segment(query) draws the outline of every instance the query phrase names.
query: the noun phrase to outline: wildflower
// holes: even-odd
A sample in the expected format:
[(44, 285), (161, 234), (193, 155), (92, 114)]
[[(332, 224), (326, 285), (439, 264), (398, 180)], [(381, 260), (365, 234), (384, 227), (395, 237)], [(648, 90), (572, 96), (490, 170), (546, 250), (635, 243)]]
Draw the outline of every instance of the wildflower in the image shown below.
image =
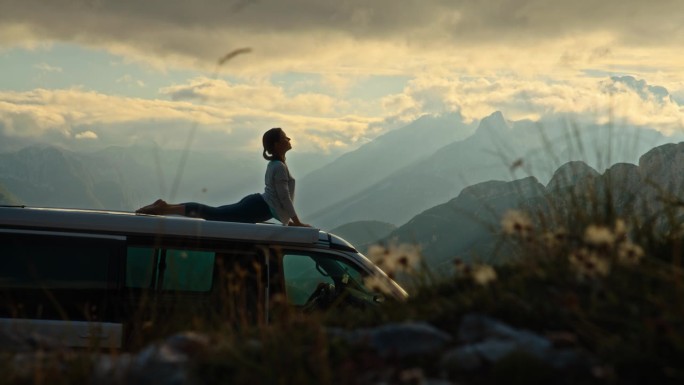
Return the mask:
[(530, 234), (532, 230), (532, 222), (527, 214), (519, 210), (509, 210), (503, 215), (501, 222), (502, 228), (505, 234), (511, 235), (515, 235), (520, 236), (524, 238)]
[(586, 248), (582, 248), (573, 252), (569, 256), (569, 261), (574, 270), (582, 277), (588, 277), (607, 276), (610, 270), (610, 264), (608, 259), (593, 251), (591, 251)]
[(553, 231), (547, 231), (542, 235), (543, 243), (548, 249), (555, 249), (561, 246), (567, 237), (567, 231), (564, 229), (560, 229)]
[(630, 266), (638, 264), (641, 259), (644, 255), (644, 251), (640, 246), (633, 243), (629, 241), (625, 241), (618, 246), (618, 262), (623, 265)]
[(371, 275), (364, 278), (363, 283), (364, 281), (364, 286), (372, 292), (377, 292), (390, 295), (392, 292), (388, 282), (380, 276)]
[(589, 225), (585, 231), (584, 240), (588, 245), (599, 247), (612, 247), (615, 241), (615, 236), (612, 231), (608, 228), (604, 226), (592, 225)]
[(421, 256), (420, 246), (406, 243), (402, 244), (398, 244), (392, 241), (387, 247), (379, 245), (374, 245), (369, 248), (367, 257), (388, 274), (391, 275), (399, 271), (410, 271), (415, 269), (419, 263)]
[(623, 219), (617, 219), (614, 226), (614, 230), (613, 230), (616, 240), (620, 241), (625, 239), (627, 235), (627, 227)]
[(367, 253), (367, 257), (376, 264), (382, 264), (388, 253), (387, 249), (381, 245), (375, 244), (370, 246)]
[(497, 275), (496, 272), (492, 266), (484, 264), (477, 265), (472, 265), (472, 277), (474, 281), (478, 284), (485, 286), (497, 279)]

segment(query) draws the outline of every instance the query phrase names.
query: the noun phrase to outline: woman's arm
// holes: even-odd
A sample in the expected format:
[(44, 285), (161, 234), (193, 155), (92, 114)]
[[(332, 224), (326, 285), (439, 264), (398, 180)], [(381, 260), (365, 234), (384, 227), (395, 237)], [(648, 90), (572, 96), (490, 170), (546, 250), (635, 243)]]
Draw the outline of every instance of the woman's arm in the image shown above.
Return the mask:
[(288, 226), (311, 227), (312, 227), (311, 225), (304, 223), (299, 220), (297, 216), (293, 216), (295, 217), (292, 217), (290, 223), (289, 221)]
[(290, 226), (311, 227), (311, 226), (305, 223), (301, 222), (297, 215), (291, 198), (291, 194), (289, 188), (289, 174), (285, 164), (281, 162), (275, 173), (275, 179), (274, 177), (275, 187), (278, 198), (290, 217), (290, 222), (286, 225)]

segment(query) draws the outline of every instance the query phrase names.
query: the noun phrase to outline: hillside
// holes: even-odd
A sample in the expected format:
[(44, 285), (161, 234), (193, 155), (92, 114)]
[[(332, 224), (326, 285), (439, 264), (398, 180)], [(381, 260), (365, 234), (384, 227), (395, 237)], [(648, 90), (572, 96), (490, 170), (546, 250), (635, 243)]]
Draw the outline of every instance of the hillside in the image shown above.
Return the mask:
[(601, 173), (581, 161), (569, 162), (558, 168), (545, 187), (534, 176), (509, 182), (501, 181), (483, 182), (464, 189), (456, 198), (422, 212), (380, 241), (395, 239), (401, 243), (420, 243), (426, 261), (433, 267), (448, 264), (457, 256), (466, 260), (479, 259), (495, 262), (510, 255), (501, 241), (501, 217), (509, 210), (522, 208), (548, 221), (558, 217), (568, 221), (575, 220), (571, 216), (577, 209), (578, 202), (601, 215), (612, 213), (621, 216), (636, 217), (642, 221), (654, 220), (658, 223), (666, 221), (661, 212), (663, 199), (684, 201), (684, 142), (677, 144), (667, 144), (652, 149), (640, 157), (638, 165), (618, 163)]
[[(328, 210), (331, 203), (342, 201), (368, 188), (379, 180), (412, 163), (431, 155), (445, 144), (465, 138), (473, 132), (476, 123), (465, 123), (458, 113), (435, 116), (426, 115), (403, 127), (387, 132), (355, 150), (341, 156), (334, 161), (297, 180), (297, 201), (302, 202), (300, 211), (302, 216), (308, 218), (321, 209)], [(343, 220), (337, 222), (330, 228), (349, 222)], [(378, 219), (373, 217), (355, 218), (358, 219)], [(318, 226), (330, 226), (327, 222)]]
[(364, 247), (364, 245), (372, 244), (378, 240), (387, 237), (392, 231), (396, 230), (396, 226), (387, 223), (376, 221), (360, 221), (343, 225), (331, 230), (330, 232), (343, 238), (357, 247)]
[(1, 185), (0, 186), (0, 205), (20, 205), (21, 201)]
[[(244, 159), (238, 156), (227, 157), (219, 153), (205, 153), (192, 151), (186, 154), (182, 151), (164, 150), (154, 145), (145, 144), (128, 147), (112, 147), (92, 152), (74, 152), (55, 147), (27, 147), (19, 151), (0, 154), (0, 182), (8, 193), (22, 198), (22, 202), (28, 205), (83, 208), (100, 208), (116, 210), (132, 210), (160, 197), (181, 201), (198, 201), (217, 205), (235, 202), (245, 195), (262, 189), (264, 164), (260, 158)], [(179, 172), (180, 164), (184, 168)]]

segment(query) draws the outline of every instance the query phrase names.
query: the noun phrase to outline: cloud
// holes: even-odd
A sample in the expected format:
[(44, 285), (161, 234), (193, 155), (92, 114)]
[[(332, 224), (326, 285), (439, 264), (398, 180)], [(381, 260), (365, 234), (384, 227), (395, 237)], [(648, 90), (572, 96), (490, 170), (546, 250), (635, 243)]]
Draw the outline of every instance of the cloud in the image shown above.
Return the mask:
[(85, 131), (78, 133), (73, 137), (76, 139), (90, 139), (90, 140), (94, 139), (98, 139), (98, 135), (92, 131)]
[(77, 0), (27, 0), (10, 2), (0, 16), (0, 45), (33, 44), (44, 41), (65, 41), (108, 50), (158, 66), (190, 66), (210, 69), (225, 53), (241, 47), (251, 47), (254, 53), (236, 58), (227, 64), (227, 70), (238, 72), (265, 71), (281, 71), (312, 68), (323, 73), (338, 73), (342, 69), (350, 73), (407, 72), (438, 62), (444, 64), (456, 62), (463, 68), (475, 70), (485, 62), (485, 68), (506, 68), (525, 69), (524, 60), (536, 67), (535, 57), (547, 64), (566, 66), (579, 65), (586, 61), (627, 60), (624, 47), (644, 49), (677, 68), (681, 68), (681, 53), (667, 59), (665, 52), (673, 50), (684, 37), (683, 2), (676, 0), (660, 0), (656, 4), (640, 1), (605, 0), (598, 3), (593, 0), (495, 0), (487, 1), (453, 0), (405, 0), (398, 7), (395, 0), (356, 0), (338, 1), (302, 0), (204, 0), (197, 2), (162, 0), (137, 1), (133, 0), (103, 1)]
[(261, 148), (260, 135), (267, 128), (278, 126), (285, 128), (300, 149), (308, 152), (340, 150), (354, 146), (365, 137), (368, 125), (379, 119), (350, 113), (341, 112), (332, 118), (325, 116), (334, 112), (331, 106), (336, 103), (332, 98), (314, 94), (289, 97), (272, 85), (264, 84), (263, 88), (252, 86), (236, 86), (223, 82), (200, 78), (184, 86), (171, 87), (164, 91), (167, 95), (207, 83), (210, 87), (198, 87), (198, 95), (204, 92), (211, 97), (209, 103), (197, 104), (187, 100), (151, 100), (110, 95), (79, 89), (46, 90), (41, 89), (25, 92), (0, 92), (0, 128), (4, 137), (23, 139), (32, 138), (38, 141), (57, 135), (66, 143), (71, 139), (91, 137), (90, 131), (106, 144), (129, 144), (138, 140), (152, 140), (167, 147), (182, 148), (192, 127), (197, 127), (197, 146), (215, 148), (226, 145), (215, 141), (218, 134), (236, 150)]
[(450, 76), (425, 74), (412, 80), (402, 92), (384, 97), (383, 106), (396, 111), (396, 118), (405, 121), (424, 113), (438, 114), (458, 110), (466, 120), (480, 119), (497, 110), (502, 111), (506, 117), (513, 120), (526, 119), (536, 120), (557, 115), (571, 115), (582, 122), (603, 123), (608, 121), (651, 127), (666, 133), (684, 132), (684, 108), (672, 98), (666, 97), (667, 91), (662, 87), (649, 85), (646, 81), (628, 77), (616, 77), (605, 79), (580, 78), (563, 81), (548, 82), (542, 79), (511, 77), (501, 78), (465, 77), (454, 74)]
[(210, 104), (233, 108), (245, 108), (244, 106), (269, 112), (277, 112), (285, 114), (298, 114), (325, 117), (336, 117), (350, 112), (350, 103), (324, 94), (306, 92), (288, 96), (283, 88), (264, 82), (253, 84), (235, 84), (224, 81), (201, 77), (190, 80), (188, 84), (165, 87), (160, 90), (161, 94), (167, 96), (176, 101), (185, 100), (197, 100)]

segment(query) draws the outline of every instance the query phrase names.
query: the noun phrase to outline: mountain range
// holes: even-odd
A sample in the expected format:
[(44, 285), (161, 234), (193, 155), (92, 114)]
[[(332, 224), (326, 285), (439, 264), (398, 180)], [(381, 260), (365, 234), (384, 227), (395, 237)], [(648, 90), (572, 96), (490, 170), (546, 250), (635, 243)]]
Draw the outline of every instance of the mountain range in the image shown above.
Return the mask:
[[(328, 201), (324, 207), (304, 216), (310, 222), (327, 230), (350, 222), (369, 220), (377, 220), (400, 226), (419, 213), (451, 199), (469, 185), (492, 180), (510, 180), (533, 175), (542, 182), (548, 181), (557, 167), (571, 160), (582, 160), (600, 171), (617, 162), (636, 162), (639, 155), (655, 146), (673, 141), (684, 140), (684, 136), (668, 137), (655, 130), (642, 127), (588, 124), (578, 124), (571, 116), (536, 122), (525, 120), (512, 122), (506, 120), (501, 112), (495, 112), (479, 122), (475, 131), (465, 138), (448, 142), (432, 153), (400, 167), (381, 169), (376, 168), (373, 160), (366, 160), (368, 166), (349, 166), (351, 159), (345, 163), (335, 162), (324, 169), (328, 171), (312, 173), (304, 179), (308, 194)], [(393, 153), (392, 159), (403, 158), (414, 149), (422, 146), (418, 140), (410, 146), (401, 148), (395, 145), (383, 146), (383, 142), (375, 143), (375, 151), (379, 154)], [(332, 176), (355, 188), (341, 188), (334, 194), (328, 194)], [(363, 188), (356, 183), (360, 175), (373, 183)], [(424, 129), (421, 136), (430, 137), (431, 131)], [(312, 206), (305, 198), (307, 210), (321, 205)], [(351, 158), (356, 154), (350, 153), (347, 157)]]
[(215, 204), (229, 202), (253, 191), (250, 186), (262, 184), (263, 165), (234, 157), (229, 159), (221, 154), (164, 150), (148, 144), (130, 147), (113, 147), (91, 152), (77, 152), (51, 146), (30, 146), (17, 151), (0, 154), (0, 183), (8, 194), (28, 205), (82, 208), (92, 208), (129, 211), (148, 203), (159, 197), (181, 201), (200, 201)]
[(670, 143), (653, 148), (640, 157), (637, 164), (619, 163), (613, 165), (601, 173), (581, 161), (568, 162), (557, 169), (548, 183), (544, 185), (534, 176), (512, 181), (487, 181), (466, 188), (456, 197), (443, 204), (431, 208), (419, 214), (383, 238), (360, 246), (361, 250), (373, 243), (386, 244), (390, 242), (419, 244), (427, 264), (432, 267), (449, 266), (456, 256), (465, 261), (476, 259), (495, 263), (511, 254), (502, 242), (501, 220), (504, 213), (510, 210), (521, 210), (529, 212), (532, 217), (563, 222), (580, 211), (593, 212), (592, 217), (599, 219), (611, 215), (624, 218), (634, 225), (652, 221), (656, 223), (666, 221), (668, 212), (662, 202), (667, 201), (679, 202), (679, 210), (675, 214), (684, 217), (684, 141), (677, 144)]

